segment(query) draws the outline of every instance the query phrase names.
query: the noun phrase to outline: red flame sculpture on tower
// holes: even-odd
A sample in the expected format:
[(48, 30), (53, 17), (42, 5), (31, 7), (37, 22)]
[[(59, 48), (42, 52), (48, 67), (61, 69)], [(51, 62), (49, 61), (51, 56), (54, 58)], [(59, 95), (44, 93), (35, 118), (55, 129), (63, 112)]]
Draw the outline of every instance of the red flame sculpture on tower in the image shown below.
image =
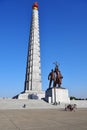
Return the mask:
[(38, 10), (38, 2), (35, 2), (32, 7), (34, 9)]

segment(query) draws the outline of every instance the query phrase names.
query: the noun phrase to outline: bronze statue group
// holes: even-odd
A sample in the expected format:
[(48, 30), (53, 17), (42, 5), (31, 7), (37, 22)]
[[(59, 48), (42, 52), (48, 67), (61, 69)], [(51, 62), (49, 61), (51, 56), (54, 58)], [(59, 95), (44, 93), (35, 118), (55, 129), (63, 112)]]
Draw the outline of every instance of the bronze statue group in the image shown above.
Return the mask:
[[(48, 80), (50, 80), (49, 83), (49, 88), (47, 89), (50, 89), (52, 87), (57, 88), (61, 88), (62, 81), (63, 77), (58, 67), (58, 65), (56, 62), (55, 65), (56, 65), (54, 70), (52, 69), (48, 76)], [(67, 104), (69, 105), (65, 105), (65, 111), (69, 111), (67, 110), (72, 111), (76, 111), (74, 110), (78, 107), (77, 106), (76, 104)]]
[[(56, 66), (54, 70), (52, 69), (48, 76), (48, 80), (50, 80), (49, 85), (49, 89), (52, 87), (56, 87), (60, 88), (62, 83), (62, 79), (63, 77), (58, 67), (58, 64), (56, 64)], [(52, 84), (53, 82), (53, 86)]]

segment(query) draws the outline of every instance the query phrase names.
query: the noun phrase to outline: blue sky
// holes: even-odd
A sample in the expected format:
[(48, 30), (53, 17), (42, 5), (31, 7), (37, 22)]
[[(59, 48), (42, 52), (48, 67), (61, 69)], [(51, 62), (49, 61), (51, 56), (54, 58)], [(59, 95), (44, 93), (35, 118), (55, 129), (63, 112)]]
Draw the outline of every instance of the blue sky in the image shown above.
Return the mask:
[[(87, 98), (87, 1), (85, 0), (54, 0), (56, 1), (50, 0), (37, 0), (39, 4), (40, 29), (41, 52), (41, 58), (42, 80), (42, 86), (43, 90), (46, 90), (48, 86), (49, 82), (47, 78), (49, 73), (54, 66), (53, 62), (57, 61), (60, 65), (59, 67), (62, 73), (63, 77), (62, 86), (68, 89), (69, 91), (69, 95), (72, 96)], [(0, 97), (11, 97), (19, 93), (24, 90), (24, 85), (26, 65), (28, 45), (29, 34), (30, 30), (30, 26), (32, 11), (32, 3), (36, 1), (32, 0), (0, 0)]]

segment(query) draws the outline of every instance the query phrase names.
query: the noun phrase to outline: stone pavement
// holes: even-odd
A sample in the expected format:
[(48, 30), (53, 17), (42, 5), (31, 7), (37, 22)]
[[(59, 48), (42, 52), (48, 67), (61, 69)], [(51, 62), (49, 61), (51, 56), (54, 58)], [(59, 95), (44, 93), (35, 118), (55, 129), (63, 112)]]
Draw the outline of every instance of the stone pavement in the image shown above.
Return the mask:
[(17, 109), (11, 110), (12, 109), (4, 110), (0, 110), (0, 130), (87, 130), (87, 109), (78, 109), (74, 112), (73, 110), (72, 112), (68, 111), (67, 112), (65, 111), (61, 108), (62, 109), (21, 109), (15, 110)]

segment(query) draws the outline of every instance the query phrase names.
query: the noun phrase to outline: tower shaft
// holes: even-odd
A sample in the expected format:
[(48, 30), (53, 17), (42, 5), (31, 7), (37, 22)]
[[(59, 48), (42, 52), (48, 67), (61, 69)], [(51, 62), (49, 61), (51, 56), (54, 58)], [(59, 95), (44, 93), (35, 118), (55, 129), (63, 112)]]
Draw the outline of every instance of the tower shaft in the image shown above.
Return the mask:
[(25, 84), (24, 91), (41, 91), (42, 87), (41, 89), (41, 70), (40, 55), (40, 42), (39, 27), (39, 21), (38, 8), (38, 4), (39, 3), (35, 2), (32, 8), (32, 17), (30, 31), (29, 44), (28, 49), (27, 62), (26, 71)]

